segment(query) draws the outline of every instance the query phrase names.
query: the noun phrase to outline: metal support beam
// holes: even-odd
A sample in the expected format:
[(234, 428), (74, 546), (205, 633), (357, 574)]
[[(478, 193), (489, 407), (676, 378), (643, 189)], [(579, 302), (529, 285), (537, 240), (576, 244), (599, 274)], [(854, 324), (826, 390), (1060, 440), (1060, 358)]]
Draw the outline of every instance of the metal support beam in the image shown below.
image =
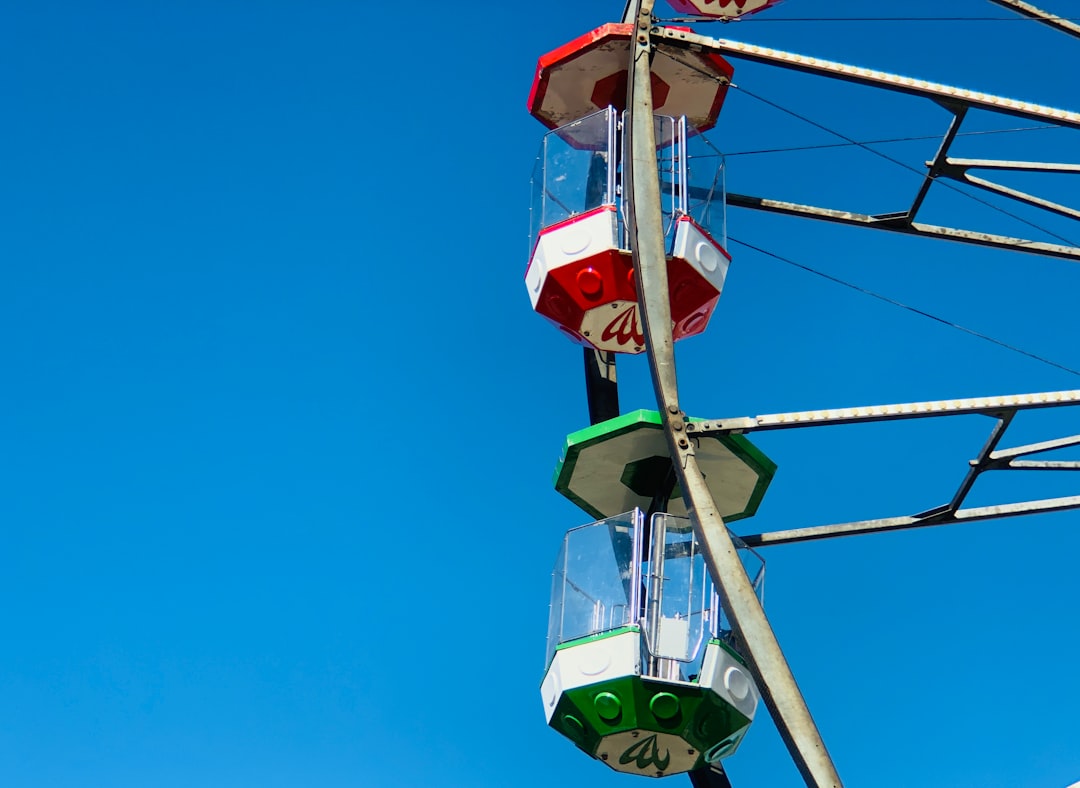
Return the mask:
[(989, 0), (993, 3), (1016, 12), (1031, 19), (1048, 25), (1060, 31), (1080, 38), (1080, 26), (1071, 21), (1045, 11), (1020, 0)]
[(629, 136), (626, 160), (628, 230), (652, 380), (674, 466), (701, 551), (737, 635), (746, 646), (746, 656), (775, 723), (808, 787), (841, 786), (840, 779), (770, 626), (698, 466), (693, 447), (684, 434), (685, 416), (679, 406), (662, 224), (651, 87), (651, 16), (653, 0), (636, 0), (628, 86)]
[(701, 437), (816, 426), (828, 426), (962, 415), (982, 415), (996, 419), (994, 428), (975, 459), (971, 460), (966, 474), (949, 502), (914, 515), (793, 529), (741, 537), (748, 546), (757, 547), (846, 536), (942, 525), (1080, 508), (1080, 496), (1045, 499), (966, 509), (960, 508), (979, 475), (987, 471), (1018, 470), (1080, 470), (1080, 461), (1023, 461), (1016, 458), (1080, 445), (1080, 434), (1003, 449), (996, 449), (1018, 412), (1080, 405), (1080, 389), (1026, 394), (905, 403), (795, 412), (697, 422), (686, 424), (686, 435), (694, 442)]
[(1080, 434), (1056, 439), (992, 452), (989, 459), (991, 468), (1001, 465), (1007, 465), (1015, 458), (1032, 454), (1080, 445)]
[(1080, 211), (985, 179), (970, 175), (967, 171), (972, 168), (1034, 172), (1059, 173), (1080, 173), (1080, 165), (1072, 164), (947, 158), (943, 161), (927, 162), (927, 166), (933, 168), (938, 176), (945, 177), (980, 188), (1005, 197), (1074, 219), (1080, 219)]
[(691, 772), (690, 777), (693, 788), (732, 788), (732, 785), (721, 765), (718, 763), (708, 767), (704, 767)]
[(1080, 260), (1080, 248), (974, 231), (908, 221), (908, 211), (884, 215), (869, 215), (728, 192), (727, 205), (776, 213), (916, 236), (947, 240), (1013, 251), (1018, 251), (1070, 260)]
[(585, 379), (590, 424), (595, 424), (620, 416), (615, 354), (585, 347), (583, 354)]
[(970, 461), (968, 471), (945, 511), (950, 516), (958, 510), (980, 474), (987, 468), (992, 453), (1000, 441), (1015, 415), (1016, 411), (1008, 411), (1001, 414), (990, 435), (976, 459)]
[[(1025, 192), (1007, 187), (985, 179), (969, 175), (965, 173), (958, 180), (990, 192), (1054, 213), (1074, 219), (1080, 219), (1080, 211), (1061, 204), (1040, 198)], [(948, 177), (954, 177), (949, 173), (943, 173)]]
[[(1047, 392), (892, 404), (793, 412), (695, 422), (685, 425), (689, 437), (706, 436), (803, 427), (875, 422), (969, 414), (977, 414), (995, 417), (1004, 412), (1031, 410), (1080, 405), (1080, 389)], [(1032, 453), (1045, 449), (1035, 449), (1025, 453)]]
[(1024, 461), (1016, 460), (1007, 464), (1004, 468), (1010, 470), (1080, 470), (1080, 461)]
[(949, 158), (947, 161), (950, 166), (958, 167), (1018, 171), (1054, 173), (1069, 173), (1076, 174), (1080, 173), (1080, 164), (1067, 163), (1033, 162), (987, 159)]
[[(914, 218), (926, 197), (933, 180), (943, 175), (1014, 200), (1072, 218), (1080, 218), (1080, 211), (958, 171), (962, 160), (947, 160), (947, 153), (966, 111), (972, 108), (1080, 129), (1080, 113), (817, 58), (665, 27), (657, 27), (651, 32), (669, 46), (684, 47), (688, 50), (710, 50), (734, 57), (930, 99), (952, 113), (953, 121), (910, 208), (905, 211), (887, 214), (867, 215), (736, 194), (728, 194), (729, 205), (941, 239), (1070, 259), (1080, 259), (1080, 248), (954, 228), (915, 223)], [(1069, 165), (1047, 165), (1042, 166), (1045, 171), (1064, 172)], [(672, 57), (670, 48), (660, 48), (660, 52)], [(1023, 3), (1010, 3), (1018, 8)]]
[(742, 536), (741, 540), (751, 547), (762, 547), (839, 537), (987, 520), (1014, 516), (1080, 509), (1080, 495), (958, 510), (947, 516), (940, 515), (896, 517), (794, 529)]
[(934, 160), (927, 162), (928, 171), (920, 188), (906, 216), (909, 221), (913, 221), (927, 194), (933, 182), (941, 172), (941, 168), (947, 160), (948, 149), (954, 140), (967, 111), (966, 107), (961, 106), (954, 113), (952, 120), (935, 156)]
[(735, 41), (713, 38), (686, 31), (660, 27), (653, 30), (654, 35), (672, 43), (680, 43), (689, 49), (707, 48), (735, 58), (739, 58), (926, 98), (948, 105), (959, 105), (1027, 119), (1080, 128), (1080, 113), (918, 79)]

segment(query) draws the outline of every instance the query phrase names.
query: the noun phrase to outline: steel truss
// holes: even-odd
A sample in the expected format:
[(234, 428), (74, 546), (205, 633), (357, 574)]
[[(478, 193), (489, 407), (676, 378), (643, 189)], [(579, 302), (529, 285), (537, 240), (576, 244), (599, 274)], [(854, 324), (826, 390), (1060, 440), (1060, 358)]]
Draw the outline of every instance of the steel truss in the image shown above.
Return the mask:
[(689, 50), (709, 49), (733, 57), (929, 99), (951, 112), (953, 117), (934, 159), (926, 163), (927, 173), (910, 206), (905, 210), (881, 214), (866, 214), (728, 192), (728, 205), (851, 225), (1075, 260), (1080, 260), (1080, 248), (965, 229), (916, 222), (916, 217), (934, 180), (940, 177), (949, 178), (1043, 210), (1076, 219), (1080, 217), (1080, 210), (1065, 206), (967, 174), (967, 170), (976, 168), (1065, 173), (1080, 173), (1080, 165), (1038, 162), (1017, 162), (949, 158), (949, 150), (969, 108), (1080, 129), (1080, 112), (1065, 110), (789, 52), (662, 27), (654, 27), (651, 32), (656, 37)]
[(689, 439), (726, 434), (799, 428), (977, 414), (992, 418), (996, 421), (987, 440), (975, 458), (970, 460), (967, 473), (949, 502), (913, 515), (843, 523), (750, 535), (741, 537), (748, 546), (757, 547), (822, 539), (827, 538), (994, 519), (1013, 516), (1080, 509), (1080, 495), (1036, 500), (964, 509), (960, 508), (980, 474), (995, 470), (1080, 471), (1080, 460), (1027, 460), (1022, 458), (1080, 445), (1080, 434), (1004, 449), (997, 448), (1016, 414), (1020, 411), (1075, 406), (1080, 405), (1080, 389), (1020, 395), (909, 403), (777, 414), (689, 423), (684, 428)]

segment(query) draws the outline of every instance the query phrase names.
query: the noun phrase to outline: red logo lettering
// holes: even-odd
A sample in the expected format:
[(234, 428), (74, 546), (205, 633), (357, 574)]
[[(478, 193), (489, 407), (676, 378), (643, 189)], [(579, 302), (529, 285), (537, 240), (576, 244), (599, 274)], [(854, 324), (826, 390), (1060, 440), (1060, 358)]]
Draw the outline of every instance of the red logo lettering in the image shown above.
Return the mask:
[(633, 304), (614, 318), (604, 329), (601, 335), (602, 341), (608, 341), (614, 338), (622, 346), (632, 342), (637, 345), (644, 345), (644, 337), (638, 326), (637, 315), (637, 305)]

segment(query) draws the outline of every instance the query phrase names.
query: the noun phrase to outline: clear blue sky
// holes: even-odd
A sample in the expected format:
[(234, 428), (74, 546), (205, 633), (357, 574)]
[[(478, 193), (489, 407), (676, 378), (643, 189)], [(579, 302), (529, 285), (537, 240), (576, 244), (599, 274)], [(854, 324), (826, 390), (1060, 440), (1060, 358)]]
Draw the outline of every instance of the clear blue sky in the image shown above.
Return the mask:
[[(543, 128), (524, 110), (537, 56), (622, 13), (622, 0), (528, 3), (118, 2), (7, 3), (0, 26), (0, 370), (0, 786), (195, 786), (615, 786), (635, 782), (589, 760), (545, 726), (539, 695), (551, 565), (563, 531), (587, 519), (549, 485), (565, 435), (587, 425), (579, 351), (531, 311), (524, 286), (529, 174)], [(1062, 787), (1080, 778), (1078, 513), (768, 549), (767, 610), (848, 786)], [(708, 417), (1079, 387), (1077, 377), (734, 245), (728, 284), (708, 333), (678, 345), (684, 407)], [(1076, 314), (1078, 264), (729, 210), (729, 235), (1077, 369)], [(858, 141), (942, 134), (949, 116), (933, 104), (736, 62), (735, 84), (712, 140), (729, 154), (730, 190), (873, 213), (906, 209), (920, 178), (859, 149), (749, 155), (747, 151), (831, 143), (839, 139), (760, 102), (760, 96)], [(782, 22), (790, 18), (890, 16), (1011, 17), (985, 0), (883, 4), (854, 0), (790, 0), (757, 19), (704, 32), (1080, 110), (1074, 81), (1080, 41), (1027, 21)], [(947, 501), (991, 424), (977, 419), (760, 436), (780, 470), (757, 518), (737, 524), (743, 533), (915, 512)], [(798, 785), (798, 776), (766, 714), (728, 767), (737, 787)], [(954, 155), (1076, 161), (1076, 130), (964, 137)], [(1042, 234), (937, 186), (923, 220), (1043, 238)], [(976, 488), (971, 505), (1077, 492), (1067, 478), (990, 479)], [(1077, 433), (1078, 413), (1018, 421), (1016, 443)], [(652, 405), (643, 358), (621, 364), (623, 410)], [(876, 146), (916, 168), (936, 151), (936, 139)], [(1045, 195), (1080, 206), (1080, 189), (1065, 176), (1045, 176)], [(972, 116), (970, 129), (1025, 127), (1023, 120)], [(1039, 218), (1045, 228), (1080, 241), (1077, 222)], [(1064, 14), (1071, 0), (1040, 2)]]

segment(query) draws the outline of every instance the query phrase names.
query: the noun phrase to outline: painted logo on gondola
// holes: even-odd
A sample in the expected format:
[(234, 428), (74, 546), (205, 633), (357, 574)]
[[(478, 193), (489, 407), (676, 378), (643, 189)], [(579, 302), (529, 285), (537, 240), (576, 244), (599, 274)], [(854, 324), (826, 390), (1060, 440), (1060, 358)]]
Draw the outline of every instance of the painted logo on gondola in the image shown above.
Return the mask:
[(644, 337), (638, 325), (637, 312), (637, 305), (633, 304), (616, 316), (602, 331), (601, 340), (606, 342), (615, 339), (621, 345), (633, 344), (644, 345)]
[(780, 2), (780, 0), (669, 0), (670, 5), (678, 12), (689, 13), (697, 13), (710, 16), (733, 18), (754, 13)]
[(659, 771), (665, 770), (670, 762), (670, 750), (665, 750), (665, 755), (661, 758), (657, 741), (657, 736), (654, 734), (632, 744), (619, 758), (620, 765), (625, 765), (633, 762), (638, 769), (645, 770), (652, 764)]

